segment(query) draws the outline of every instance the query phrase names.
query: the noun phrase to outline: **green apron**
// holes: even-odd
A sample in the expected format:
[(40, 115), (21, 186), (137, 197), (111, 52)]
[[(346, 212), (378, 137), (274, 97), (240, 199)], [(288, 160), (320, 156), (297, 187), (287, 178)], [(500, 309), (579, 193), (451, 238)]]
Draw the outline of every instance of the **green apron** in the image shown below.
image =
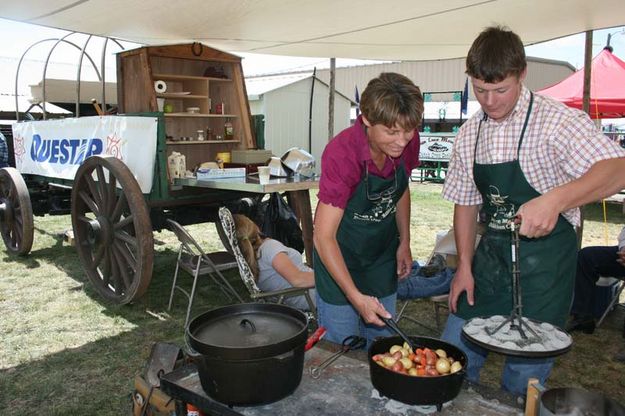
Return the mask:
[[(347, 204), (336, 236), (344, 261), (357, 288), (364, 294), (380, 298), (392, 295), (397, 289), (396, 253), (399, 243), (399, 235), (395, 217), (397, 208), (397, 203), (408, 186), (408, 178), (403, 161), (395, 169), (395, 174), (389, 180), (368, 174), (368, 184), (364, 176)], [(324, 301), (331, 304), (342, 305), (350, 303), (325, 267), (315, 250), (313, 254), (313, 262), (316, 290)], [(392, 195), (375, 201), (369, 199), (374, 195), (383, 193), (396, 185), (396, 190)]]
[[(464, 319), (469, 319), (477, 316), (510, 315), (513, 305), (511, 252), (512, 235), (506, 226), (521, 205), (530, 200), (541, 195), (527, 181), (519, 163), (519, 153), (532, 108), (533, 98), (532, 94), (518, 146), (516, 161), (492, 164), (474, 164), (473, 170), (475, 183), (483, 198), (483, 208), (488, 220), (487, 232), (482, 237), (473, 259), (472, 270), (475, 283), (474, 306), (469, 306), (464, 291), (459, 299), (457, 315)], [(523, 316), (551, 323), (560, 327), (564, 327), (569, 311), (574, 283), (577, 246), (576, 235), (572, 226), (561, 214), (555, 228), (549, 235), (533, 239), (520, 237), (519, 260)], [(481, 129), (480, 121), (475, 147), (476, 151)]]

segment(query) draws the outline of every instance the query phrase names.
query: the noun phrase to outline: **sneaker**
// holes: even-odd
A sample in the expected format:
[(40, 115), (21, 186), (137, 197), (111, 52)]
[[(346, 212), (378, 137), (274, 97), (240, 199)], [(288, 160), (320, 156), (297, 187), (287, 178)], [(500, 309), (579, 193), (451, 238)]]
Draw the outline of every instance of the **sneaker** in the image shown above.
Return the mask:
[(440, 254), (435, 254), (430, 260), (426, 266), (421, 267), (420, 274), (426, 277), (431, 277), (443, 271), (446, 267), (446, 261), (444, 257)]
[(569, 332), (577, 331), (581, 331), (586, 334), (593, 334), (596, 326), (594, 318), (590, 317), (574, 317), (565, 328)]

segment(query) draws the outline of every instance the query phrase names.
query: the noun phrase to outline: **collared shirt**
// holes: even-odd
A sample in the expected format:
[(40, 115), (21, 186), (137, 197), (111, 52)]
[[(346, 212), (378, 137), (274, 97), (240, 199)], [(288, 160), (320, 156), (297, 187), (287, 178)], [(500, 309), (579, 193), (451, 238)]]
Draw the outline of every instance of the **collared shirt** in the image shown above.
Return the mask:
[(381, 172), (372, 161), (365, 127), (362, 121), (362, 116), (359, 116), (354, 125), (342, 131), (329, 142), (323, 152), (321, 160), (321, 175), (318, 196), (319, 201), (345, 210), (349, 200), (363, 178), (365, 163), (369, 163), (369, 174), (378, 176), (386, 179), (394, 175), (395, 171), (392, 165), (399, 166), (402, 160), (409, 177), (413, 168), (418, 166), (419, 147), (420, 143), (419, 134), (415, 131), (413, 138), (405, 148), (400, 158), (394, 159), (387, 158)]
[(5, 136), (0, 132), (0, 168), (7, 167), (8, 167), (8, 149)]
[[(570, 108), (550, 98), (534, 94), (534, 102), (519, 154), (520, 165), (529, 184), (542, 194), (582, 176), (598, 161), (625, 156), (625, 150), (601, 133), (592, 120), (582, 111)], [(456, 138), (453, 151), (443, 189), (443, 197), (459, 205), (477, 205), (482, 203), (482, 198), (474, 182), (473, 173), (474, 158), (479, 164), (490, 164), (508, 162), (516, 159), (518, 143), (529, 105), (530, 91), (523, 85), (519, 100), (511, 113), (504, 121), (498, 122), (487, 117), (482, 110), (477, 113), (461, 127)], [(576, 226), (580, 224), (579, 208), (564, 211), (563, 215), (570, 223)], [(477, 150), (475, 146), (480, 120), (483, 120)]]

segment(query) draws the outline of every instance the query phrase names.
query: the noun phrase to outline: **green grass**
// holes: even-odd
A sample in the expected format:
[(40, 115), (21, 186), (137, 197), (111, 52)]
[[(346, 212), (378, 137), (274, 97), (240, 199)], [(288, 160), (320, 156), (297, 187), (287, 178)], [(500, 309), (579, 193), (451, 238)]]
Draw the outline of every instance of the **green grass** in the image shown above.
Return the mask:
[[(186, 309), (185, 296), (176, 292), (172, 312), (166, 310), (175, 263), (177, 245), (174, 235), (167, 231), (155, 233), (155, 260), (153, 278), (146, 295), (131, 305), (119, 306), (103, 301), (88, 282), (73, 248), (64, 243), (58, 234), (72, 227), (70, 216), (50, 217), (35, 217), (35, 242), (31, 254), (22, 258), (9, 257), (3, 249), (0, 254), (0, 415), (44, 414), (49, 415), (111, 415), (130, 414), (134, 376), (143, 372), (153, 343), (160, 341), (184, 345), (183, 325)], [(553, 386), (578, 386), (601, 391), (625, 403), (625, 365), (612, 362), (609, 358), (625, 344), (620, 332), (624, 317), (620, 310), (611, 314), (605, 324), (593, 335), (576, 335), (573, 350), (558, 359), (551, 380)], [(447, 231), (452, 223), (453, 205), (440, 198), (440, 185), (414, 183), (412, 187), (411, 245), (415, 259), (426, 259), (433, 248), (437, 231)], [(590, 206), (586, 212), (584, 245), (606, 244), (599, 206)], [(199, 287), (193, 314), (231, 303), (211, 285), (205, 282)], [(199, 224), (187, 227), (208, 251), (223, 249), (212, 224)], [(612, 245), (624, 221), (620, 206), (610, 205), (608, 209), (607, 243)], [(429, 300), (412, 301), (408, 312), (433, 323), (433, 308)], [(494, 355), (485, 368), (484, 381), (494, 385), (498, 384), (501, 359)], [(225, 273), (241, 294), (245, 292), (236, 272)], [(406, 325), (413, 334), (437, 335), (423, 329)], [(183, 272), (181, 284), (190, 287), (191, 278)]]

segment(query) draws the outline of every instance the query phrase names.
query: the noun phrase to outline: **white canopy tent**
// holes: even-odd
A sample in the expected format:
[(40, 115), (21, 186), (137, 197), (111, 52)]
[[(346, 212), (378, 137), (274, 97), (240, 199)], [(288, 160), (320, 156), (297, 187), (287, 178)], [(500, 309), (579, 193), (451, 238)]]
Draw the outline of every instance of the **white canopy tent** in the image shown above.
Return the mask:
[(428, 1), (398, 0), (391, 2), (368, 1), (302, 0), (251, 0), (243, 1), (221, 0), (190, 0), (182, 1), (160, 0), (46, 0), (3, 0), (0, 17), (40, 25), (147, 44), (164, 44), (197, 41), (225, 51), (261, 53), (280, 55), (396, 60), (440, 59), (465, 56), (472, 40), (484, 27), (494, 24), (505, 24), (518, 33), (527, 45), (589, 30), (616, 26), (625, 24), (625, 0), (450, 0)]

